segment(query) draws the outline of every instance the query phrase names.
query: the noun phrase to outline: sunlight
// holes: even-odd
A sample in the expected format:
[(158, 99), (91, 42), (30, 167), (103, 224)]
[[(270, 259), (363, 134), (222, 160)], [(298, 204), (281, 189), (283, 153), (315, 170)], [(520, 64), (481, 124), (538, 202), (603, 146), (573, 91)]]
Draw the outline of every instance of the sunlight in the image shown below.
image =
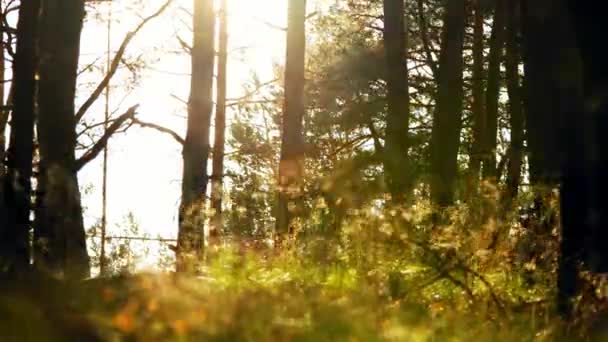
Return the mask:
[[(143, 232), (170, 237), (176, 233), (177, 216), (162, 208), (171, 207), (177, 208), (179, 196), (179, 186), (177, 181), (181, 175), (181, 164), (179, 147), (155, 132), (134, 127), (134, 134), (115, 136), (110, 147), (108, 220), (110, 228), (123, 224), (125, 216), (132, 212), (137, 219)], [(243, 95), (243, 84), (251, 81), (253, 73), (262, 81), (273, 79), (274, 64), (283, 64), (285, 32), (280, 29), (286, 26), (286, 1), (268, 0), (228, 0), (229, 47), (228, 98), (236, 98)], [(183, 54), (164, 54), (150, 70), (141, 75), (140, 86), (129, 94), (119, 89), (113, 90), (110, 102), (112, 111), (123, 102), (125, 106), (130, 103), (141, 102), (140, 117), (144, 120), (154, 122), (179, 132), (185, 132), (185, 107), (177, 99), (187, 100), (189, 89), (189, 56)], [(190, 33), (184, 23), (188, 20), (179, 8), (190, 9), (193, 2), (189, 0), (181, 0), (174, 5), (172, 11), (177, 14), (151, 22), (133, 42), (133, 50), (147, 51), (151, 59), (159, 49), (179, 49), (175, 39), (176, 34), (188, 42)], [(106, 10), (102, 10), (100, 18), (89, 21), (85, 27), (85, 36), (95, 37), (82, 42), (83, 55), (81, 64), (86, 65), (105, 52), (105, 44), (98, 44), (106, 39)], [(98, 205), (101, 191), (99, 187), (100, 169), (96, 166), (86, 168), (81, 175), (84, 185), (91, 185), (91, 192), (83, 195), (85, 203), (90, 204), (86, 214), (88, 225), (94, 225), (99, 216)], [(112, 50), (116, 51), (122, 38), (137, 23), (137, 19), (112, 22)], [(112, 5), (113, 17), (136, 15), (126, 2), (117, 1)], [(162, 0), (146, 1), (145, 14), (162, 4)], [(156, 192), (164, 196), (150, 196), (149, 184), (156, 184)], [(85, 74), (82, 78), (83, 83), (98, 77), (96, 73), (89, 76)], [(130, 192), (116, 196), (118, 189), (131, 188)], [(147, 169), (145, 173), (138, 173), (137, 169)], [(228, 122), (232, 115), (228, 110)], [(163, 159), (162, 163), (157, 162), (158, 158)], [(83, 96), (89, 91), (82, 91)]]

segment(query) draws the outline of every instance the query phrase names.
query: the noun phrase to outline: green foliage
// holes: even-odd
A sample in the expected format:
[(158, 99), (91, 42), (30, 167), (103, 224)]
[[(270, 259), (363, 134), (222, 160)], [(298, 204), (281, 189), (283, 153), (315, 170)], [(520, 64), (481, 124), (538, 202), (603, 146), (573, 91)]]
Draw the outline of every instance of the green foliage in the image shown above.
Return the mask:
[[(556, 318), (550, 304), (554, 289), (548, 281), (528, 281), (527, 259), (522, 259), (517, 234), (507, 240), (501, 236), (493, 248), (488, 250), (489, 241), (496, 231), (520, 229), (516, 214), (500, 223), (481, 225), (478, 220), (492, 215), (495, 197), (487, 196), (485, 205), (461, 205), (448, 210), (441, 224), (437, 224), (432, 207), (424, 201), (406, 208), (371, 205), (346, 211), (340, 235), (329, 236), (316, 234), (305, 235), (282, 250), (274, 249), (271, 243), (242, 236), (218, 246), (209, 256), (203, 273), (197, 277), (160, 274), (125, 275), (90, 280), (70, 287), (58, 286), (53, 294), (38, 297), (21, 293), (30, 287), (18, 288), (18, 297), (5, 290), (0, 298), (0, 311), (9, 323), (23, 326), (41, 310), (71, 310), (86, 327), (106, 340), (227, 341), (331, 341), (335, 340), (376, 341), (431, 341), (442, 340), (471, 341), (555, 340), (563, 333), (563, 327)], [(49, 318), (33, 324), (55, 341), (75, 332), (68, 321), (56, 322)], [(539, 265), (532, 272), (535, 279), (554, 278), (554, 268)], [(49, 298), (63, 298), (62, 289), (69, 289), (71, 301), (45, 301)], [(573, 327), (574, 334), (586, 334), (594, 328)], [(538, 235), (537, 239), (546, 240), (547, 235)], [(522, 196), (522, 207), (528, 201)]]

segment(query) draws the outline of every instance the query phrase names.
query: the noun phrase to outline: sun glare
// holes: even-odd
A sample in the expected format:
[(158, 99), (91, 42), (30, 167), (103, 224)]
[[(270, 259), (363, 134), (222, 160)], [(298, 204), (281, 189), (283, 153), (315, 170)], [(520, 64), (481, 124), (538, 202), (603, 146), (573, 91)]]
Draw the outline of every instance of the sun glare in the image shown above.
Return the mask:
[[(133, 127), (130, 133), (113, 138), (109, 147), (108, 206), (108, 229), (119, 229), (124, 223), (127, 216), (132, 213), (141, 233), (170, 238), (175, 236), (177, 229), (177, 218), (173, 211), (165, 208), (177, 208), (180, 194), (179, 179), (181, 175), (181, 154), (180, 147), (153, 131)], [(142, 120), (156, 123), (181, 133), (185, 131), (185, 107), (183, 101), (188, 98), (190, 64), (189, 57), (185, 52), (169, 53), (165, 51), (180, 51), (178, 37), (187, 42), (190, 38), (188, 13), (191, 12), (192, 0), (182, 0), (174, 2), (168, 13), (149, 23), (130, 45), (127, 53), (133, 55), (141, 54), (149, 64), (139, 77), (137, 88), (126, 93), (120, 84), (127, 81), (128, 72), (124, 72), (112, 81), (114, 85), (110, 99), (110, 111), (120, 112), (122, 107), (139, 104), (138, 117)], [(287, 0), (228, 0), (228, 98), (237, 98), (243, 95), (243, 84), (251, 82), (253, 75), (263, 82), (274, 79), (274, 64), (284, 64), (285, 34), (287, 7)], [(126, 34), (133, 29), (140, 19), (152, 12), (162, 4), (165, 0), (150, 0), (141, 8), (134, 8), (128, 1), (119, 0), (112, 3), (111, 50), (115, 52)], [(107, 23), (109, 9), (98, 5), (98, 14), (92, 11), (84, 29), (82, 48), (81, 66), (88, 65), (106, 53)], [(101, 215), (99, 210), (101, 199), (101, 175), (100, 160), (80, 172), (81, 183), (91, 190), (83, 195), (86, 210), (87, 226), (96, 226)], [(98, 79), (98, 73), (81, 76), (81, 84), (93, 83)], [(89, 92), (82, 85), (82, 96)], [(103, 105), (96, 112), (103, 113)], [(120, 189), (128, 189), (132, 190), (126, 193)], [(232, 113), (228, 111), (228, 122)], [(216, 0), (216, 9), (220, 1)], [(153, 190), (150, 184), (156, 184)]]

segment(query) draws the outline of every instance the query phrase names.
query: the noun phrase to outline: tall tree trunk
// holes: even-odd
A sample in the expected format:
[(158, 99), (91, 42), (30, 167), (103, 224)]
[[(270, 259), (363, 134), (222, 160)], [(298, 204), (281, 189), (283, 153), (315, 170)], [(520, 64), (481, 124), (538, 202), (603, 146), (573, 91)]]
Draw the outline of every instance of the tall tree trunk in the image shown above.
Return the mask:
[(10, 146), (7, 157), (7, 180), (4, 184), (5, 197), (7, 208), (6, 217), (8, 221), (6, 225), (0, 228), (2, 232), (0, 239), (1, 251), (4, 255), (0, 259), (4, 264), (3, 269), (9, 268), (15, 271), (22, 271), (29, 267), (30, 257), (30, 243), (29, 239), (32, 165), (33, 151), (36, 90), (36, 84), (35, 75), (37, 67), (37, 34), (38, 18), (40, 10), (40, 0), (22, 2), (19, 11), (19, 19), (17, 27), (17, 36), (16, 53), (13, 65), (14, 101), (10, 139)]
[(407, 65), (407, 29), (404, 16), (404, 0), (384, 0), (383, 4), (384, 12), (384, 44), (386, 63), (387, 97), (388, 103), (386, 131), (386, 141), (384, 149), (384, 164), (388, 187), (394, 202), (402, 202), (409, 192), (412, 186), (412, 173), (409, 166), (408, 154), (409, 142), (408, 136), (410, 112), (409, 87)]
[(517, 1), (511, 1), (507, 6), (506, 53), (505, 61), (507, 88), (509, 99), (510, 123), (510, 144), (506, 185), (506, 193), (507, 201), (510, 202), (517, 196), (519, 184), (521, 179), (521, 171), (523, 154), (524, 126), (521, 79), (519, 71), (520, 60), (520, 56), (517, 39), (519, 25), (518, 24), (518, 12), (519, 6)]
[[(583, 64), (583, 83), (584, 107), (567, 121), (567, 136), (562, 136), (568, 151), (568, 157), (562, 165), (561, 210), (562, 225), (561, 250), (558, 273), (558, 309), (565, 318), (572, 318), (572, 299), (576, 292), (578, 264), (582, 259), (591, 270), (604, 273), (608, 271), (608, 254), (605, 247), (605, 242), (608, 238), (608, 199), (605, 195), (608, 191), (608, 181), (606, 177), (608, 170), (608, 97), (606, 91), (608, 83), (608, 54), (604, 45), (600, 43), (604, 36), (606, 6), (604, 2), (566, 0), (577, 44)], [(561, 31), (556, 31), (554, 39), (570, 48), (575, 44)], [(561, 76), (567, 76), (578, 71), (577, 65), (562, 63)], [(570, 22), (560, 18), (561, 27)], [(567, 93), (576, 100), (576, 92)]]
[(213, 106), (212, 93), (215, 55), (214, 39), (215, 31), (215, 21), (213, 0), (194, 0), (193, 25), (193, 42), (191, 54), (192, 70), (190, 95), (188, 106), (187, 132), (183, 152), (182, 196), (180, 205), (176, 271), (194, 271), (195, 263), (202, 258), (204, 246), (204, 220), (203, 216), (208, 179), (207, 170), (210, 147), (210, 125)]
[(486, 125), (486, 114), (484, 100), (484, 25), (483, 9), (479, 1), (476, 0), (474, 9), (473, 46), (472, 94), (473, 100), (472, 108), (473, 120), (473, 140), (469, 164), (469, 180), (468, 190), (470, 194), (474, 193), (477, 187), (480, 175), (483, 146), (485, 140), (484, 135)]
[(227, 0), (222, 0), (220, 5), (221, 7), (219, 14), (219, 36), (217, 78), (217, 92), (215, 122), (215, 129), (212, 166), (213, 184), (211, 191), (212, 207), (214, 214), (211, 220), (213, 225), (210, 228), (210, 242), (218, 239), (219, 231), (222, 227), (222, 206), (225, 140), (226, 116), (227, 65), (228, 30), (227, 19)]
[(525, 94), (524, 99), (525, 127), (528, 151), (530, 180), (532, 184), (556, 185), (560, 177), (561, 166), (569, 143), (559, 136), (560, 132), (572, 125), (572, 119), (568, 116), (580, 109), (581, 101), (581, 63), (570, 29), (563, 21), (564, 19), (559, 7), (549, 0), (541, 0), (532, 2), (522, 1), (522, 17), (524, 74)]
[(486, 93), (486, 115), (485, 144), (483, 153), (484, 157), (483, 168), (483, 177), (497, 181), (497, 169), (496, 160), (498, 128), (498, 113), (501, 78), (500, 66), (503, 58), (503, 53), (505, 38), (506, 0), (496, 0), (495, 12), (492, 31), (490, 39), (490, 50), (488, 60), (488, 77)]
[(35, 261), (37, 268), (61, 274), (69, 278), (81, 278), (89, 276), (90, 270), (75, 161), (76, 133), (76, 124), (74, 103), (80, 46), (80, 38), (85, 12), (84, 0), (43, 0), (40, 27), (40, 53), (38, 107), (38, 134), (40, 157), (38, 188), (38, 202), (35, 225), (35, 240), (36, 250)]
[(431, 197), (434, 203), (440, 207), (447, 206), (453, 203), (455, 182), (458, 168), (457, 161), (458, 150), (460, 145), (460, 134), (462, 123), (463, 93), (463, 49), (466, 11), (465, 0), (448, 0), (445, 12), (440, 55), (438, 85), (430, 146), (431, 160)]
[(524, 102), (525, 110), (526, 135), (529, 151), (530, 180), (533, 184), (554, 186), (562, 179), (561, 198), (562, 230), (558, 276), (558, 309), (566, 315), (571, 309), (571, 300), (576, 291), (578, 265), (591, 251), (585, 251), (587, 242), (591, 237), (596, 218), (590, 219), (588, 213), (602, 213), (593, 210), (594, 200), (597, 196), (595, 182), (600, 179), (586, 169), (590, 160), (596, 160), (596, 156), (590, 157), (596, 137), (592, 128), (593, 123), (589, 115), (579, 115), (583, 111), (582, 90), (582, 65), (567, 15), (560, 1), (539, 0), (535, 1), (521, 1), (522, 11), (522, 28), (524, 35), (524, 80), (526, 93)]
[[(6, 72), (5, 56), (4, 33), (4, 28), (2, 24), (0, 27), (0, 90), (0, 105), (3, 109), (0, 109), (0, 181), (2, 180), (6, 170), (5, 165), (5, 155), (6, 143), (5, 139), (7, 123), (8, 123), (9, 111), (5, 106)], [(1, 22), (4, 22), (4, 10), (3, 3), (0, 2), (0, 18)], [(0, 183), (0, 193), (2, 193), (2, 186)], [(0, 207), (2, 204), (0, 198)]]
[(285, 70), (285, 94), (282, 124), (282, 139), (280, 157), (278, 187), (279, 185), (278, 204), (276, 222), (276, 231), (279, 241), (290, 231), (291, 212), (297, 198), (301, 192), (304, 162), (303, 118), (305, 110), (303, 98), (304, 94), (305, 48), (305, 32), (306, 0), (288, 0), (288, 21)]

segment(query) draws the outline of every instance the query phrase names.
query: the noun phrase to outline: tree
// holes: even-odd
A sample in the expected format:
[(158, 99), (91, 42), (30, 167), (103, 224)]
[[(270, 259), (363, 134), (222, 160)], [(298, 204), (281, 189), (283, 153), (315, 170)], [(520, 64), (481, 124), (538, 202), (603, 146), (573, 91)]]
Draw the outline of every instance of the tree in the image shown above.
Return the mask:
[(276, 221), (276, 232), (279, 239), (289, 232), (292, 213), (295, 199), (300, 195), (302, 183), (304, 155), (303, 118), (305, 110), (304, 99), (305, 44), (306, 0), (288, 0), (288, 20), (285, 71), (284, 81), (285, 95), (283, 109), (281, 150), (280, 155), (278, 184), (279, 188)]
[(217, 94), (215, 118), (215, 128), (212, 167), (212, 173), (213, 177), (212, 181), (211, 198), (212, 202), (211, 205), (214, 212), (212, 219), (212, 227), (210, 227), (210, 237), (217, 237), (222, 226), (222, 207), (223, 185), (225, 142), (226, 116), (226, 100), (227, 78), (227, 51), (228, 43), (227, 20), (227, 0), (222, 0), (220, 5), (219, 20), (219, 39), (217, 71)]
[(439, 64), (438, 84), (435, 109), (433, 119), (433, 126), (430, 147), (431, 161), (431, 197), (434, 203), (442, 207), (452, 204), (454, 199), (454, 189), (458, 169), (457, 156), (460, 143), (460, 133), (462, 122), (463, 92), (463, 49), (466, 11), (465, 0), (449, 0), (446, 6), (444, 17)]
[[(562, 53), (570, 53), (570, 59), (560, 63), (561, 69), (556, 70), (555, 77), (562, 77), (562, 86), (569, 86), (560, 96), (567, 97), (567, 101), (579, 105), (568, 112), (567, 126), (559, 137), (566, 142), (567, 155), (561, 167), (561, 199), (562, 231), (558, 277), (558, 291), (557, 302), (560, 313), (566, 318), (572, 318), (572, 300), (578, 289), (578, 266), (581, 261), (592, 271), (604, 273), (608, 270), (608, 256), (604, 244), (608, 236), (607, 224), (608, 202), (606, 195), (608, 188), (608, 182), (605, 175), (608, 170), (608, 157), (606, 131), (608, 127), (608, 102), (604, 90), (608, 80), (608, 68), (605, 62), (608, 55), (602, 44), (597, 44), (603, 36), (605, 24), (605, 4), (600, 2), (567, 0), (554, 7), (555, 25), (559, 24), (560, 29), (553, 32), (551, 43), (569, 44), (567, 49), (561, 49)], [(584, 106), (575, 82), (582, 75)], [(573, 62), (575, 57), (581, 56), (582, 66)]]
[(386, 136), (384, 150), (384, 164), (388, 186), (392, 198), (399, 202), (406, 196), (412, 185), (412, 174), (409, 169), (408, 154), (409, 144), (408, 140), (410, 111), (409, 94), (409, 86), (407, 66), (407, 28), (404, 17), (404, 0), (383, 0), (384, 14), (384, 44), (386, 64), (387, 98), (388, 106), (387, 111)]
[(7, 173), (3, 188), (4, 196), (5, 212), (4, 216), (7, 221), (1, 227), (0, 248), (2, 267), (14, 271), (22, 271), (29, 267), (30, 259), (29, 237), (30, 227), (32, 162), (34, 149), (34, 130), (36, 91), (36, 83), (35, 76), (37, 68), (37, 37), (38, 17), (40, 9), (40, 0), (24, 1), (19, 7), (19, 20), (17, 26), (17, 42), (13, 67), (14, 107), (12, 114), (10, 141), (7, 157)]
[(473, 42), (472, 98), (473, 130), (473, 138), (469, 166), (469, 175), (471, 184), (469, 184), (470, 191), (476, 188), (480, 173), (484, 140), (484, 135), (487, 125), (484, 96), (484, 18), (482, 6), (479, 1), (476, 0), (474, 9)]
[(524, 124), (521, 79), (519, 69), (521, 57), (520, 56), (518, 39), (519, 27), (518, 13), (519, 7), (518, 2), (508, 2), (507, 7), (506, 40), (506, 50), (505, 63), (507, 90), (509, 99), (510, 127), (510, 144), (508, 157), (508, 164), (506, 184), (506, 197), (509, 202), (517, 196), (519, 186), (521, 179), (521, 171), (523, 160), (524, 136)]
[(507, 0), (495, 0), (495, 12), (490, 40), (490, 48), (488, 60), (488, 74), (485, 103), (487, 112), (486, 116), (485, 139), (483, 155), (484, 156), (483, 171), (484, 178), (494, 179), (497, 182), (497, 173), (496, 156), (498, 128), (499, 99), (501, 84), (501, 75), (500, 68), (503, 56), (505, 37), (505, 21)]
[(191, 75), (190, 96), (188, 102), (187, 130), (183, 152), (182, 198), (179, 211), (179, 223), (176, 270), (181, 271), (191, 270), (195, 260), (201, 260), (204, 246), (204, 222), (203, 211), (208, 180), (207, 169), (210, 147), (210, 126), (213, 103), (212, 96), (215, 51), (214, 46), (215, 25), (213, 0), (194, 0), (193, 25), (193, 43), (191, 51), (192, 70)]
[(80, 38), (85, 10), (84, 0), (65, 1), (61, 0), (45, 0), (42, 5), (40, 28), (40, 53), (38, 105), (38, 134), (40, 155), (37, 202), (34, 235), (35, 239), (35, 264), (39, 269), (61, 274), (69, 278), (80, 278), (89, 276), (89, 264), (78, 182), (75, 154), (76, 140), (76, 121), (74, 103), (77, 73), (80, 48)]
[[(0, 178), (4, 176), (5, 172), (5, 164), (4, 166), (6, 142), (5, 139), (6, 129), (10, 112), (5, 103), (6, 83), (6, 49), (4, 39), (5, 29), (4, 25), (0, 25), (0, 33), (2, 38), (0, 40), (0, 78), (2, 82), (0, 84), (0, 159), (3, 162), (0, 165)], [(3, 23), (4, 21), (6, 10), (3, 2), (0, 2), (0, 19)]]
[(570, 28), (565, 24), (564, 11), (558, 3), (552, 7), (552, 1), (544, 0), (522, 4), (523, 51), (525, 95), (524, 99), (526, 132), (529, 165), (530, 183), (537, 185), (555, 185), (559, 182), (562, 163), (569, 143), (562, 139), (559, 133), (573, 123), (569, 116), (579, 110), (581, 103), (581, 63)]

